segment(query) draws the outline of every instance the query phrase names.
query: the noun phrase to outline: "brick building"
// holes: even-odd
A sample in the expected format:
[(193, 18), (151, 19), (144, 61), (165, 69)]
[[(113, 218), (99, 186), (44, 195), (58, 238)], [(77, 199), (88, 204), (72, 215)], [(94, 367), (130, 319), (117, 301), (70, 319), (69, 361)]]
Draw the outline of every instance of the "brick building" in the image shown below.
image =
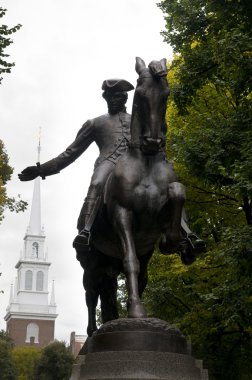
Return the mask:
[[(24, 248), (16, 265), (17, 275), (14, 286), (11, 285), (9, 304), (7, 308), (5, 318), (7, 325), (7, 330), (14, 342), (16, 346), (26, 346), (33, 345), (40, 348), (45, 346), (49, 343), (54, 340), (55, 319), (57, 318), (54, 291), (54, 284), (53, 282), (49, 302), (48, 276), (50, 265), (45, 249), (45, 235), (41, 224), (40, 177), (35, 179), (32, 204), (31, 210), (30, 221), (24, 239)], [(40, 143), (38, 149), (38, 157), (40, 152)]]
[(70, 349), (72, 354), (76, 357), (78, 357), (77, 356), (84, 344), (87, 338), (87, 335), (78, 335), (74, 332), (71, 332), (70, 339)]

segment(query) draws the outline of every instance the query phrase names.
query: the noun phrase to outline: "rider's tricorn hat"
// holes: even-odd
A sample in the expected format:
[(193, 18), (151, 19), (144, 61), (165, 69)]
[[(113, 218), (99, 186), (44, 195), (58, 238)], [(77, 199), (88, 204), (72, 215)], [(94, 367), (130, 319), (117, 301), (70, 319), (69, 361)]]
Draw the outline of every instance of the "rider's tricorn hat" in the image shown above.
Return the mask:
[(102, 85), (102, 90), (112, 92), (125, 92), (130, 91), (134, 89), (134, 86), (130, 83), (127, 81), (123, 79), (109, 79), (104, 81)]

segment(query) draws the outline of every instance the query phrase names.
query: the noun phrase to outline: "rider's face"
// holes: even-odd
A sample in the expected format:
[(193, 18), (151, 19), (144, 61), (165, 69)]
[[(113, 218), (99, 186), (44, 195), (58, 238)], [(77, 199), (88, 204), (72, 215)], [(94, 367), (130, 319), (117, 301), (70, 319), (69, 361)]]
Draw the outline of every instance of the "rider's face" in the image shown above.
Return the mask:
[(115, 114), (123, 110), (127, 99), (126, 98), (125, 94), (121, 92), (115, 92), (107, 94), (106, 95), (106, 99), (108, 106), (108, 110), (110, 114)]

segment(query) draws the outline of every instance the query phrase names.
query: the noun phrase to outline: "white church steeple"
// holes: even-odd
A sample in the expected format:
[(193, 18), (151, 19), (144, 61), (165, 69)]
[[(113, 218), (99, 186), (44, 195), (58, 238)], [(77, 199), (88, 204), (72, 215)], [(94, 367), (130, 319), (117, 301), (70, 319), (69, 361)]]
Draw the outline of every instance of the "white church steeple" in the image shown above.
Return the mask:
[[(40, 185), (40, 177), (35, 179), (34, 185), (32, 202), (30, 214), (30, 222), (24, 237), (24, 248), (22, 253), (16, 266), (17, 272), (17, 278), (14, 289), (11, 285), (10, 301), (5, 318), (7, 322), (7, 331), (10, 326), (9, 332), (12, 336), (13, 321), (24, 324), (26, 317), (30, 321), (26, 327), (26, 331), (23, 332), (23, 344), (19, 341), (15, 342), (17, 345), (25, 345), (30, 343), (30, 339), (32, 336), (32, 342), (36, 343), (40, 346), (44, 346), (43, 339), (46, 340), (46, 337), (52, 341), (54, 333), (54, 324), (57, 316), (53, 282), (52, 291), (49, 304), (48, 278), (49, 270), (51, 263), (47, 261), (47, 253), (45, 249), (45, 239), (44, 230), (41, 226), (41, 208)], [(40, 162), (40, 156), (41, 146), (39, 137), (38, 152), (38, 162)], [(49, 333), (45, 327), (51, 324)]]
[[(40, 185), (40, 177), (37, 177), (34, 182), (34, 186), (32, 202), (29, 225), (27, 230), (27, 234), (38, 236), (43, 235), (43, 232), (41, 226), (41, 206)], [(39, 143), (37, 149), (37, 163), (40, 163), (40, 156), (41, 148), (40, 135), (39, 137)]]
[[(44, 230), (41, 226), (41, 206), (40, 183), (40, 177), (37, 177), (34, 182), (33, 196), (32, 201), (30, 216), (30, 221), (24, 239), (25, 243), (24, 244), (24, 250), (22, 259), (42, 260), (46, 261), (47, 259), (44, 246), (45, 240)], [(40, 163), (40, 154), (41, 150), (40, 135), (39, 137), (39, 143), (37, 149), (37, 163)]]

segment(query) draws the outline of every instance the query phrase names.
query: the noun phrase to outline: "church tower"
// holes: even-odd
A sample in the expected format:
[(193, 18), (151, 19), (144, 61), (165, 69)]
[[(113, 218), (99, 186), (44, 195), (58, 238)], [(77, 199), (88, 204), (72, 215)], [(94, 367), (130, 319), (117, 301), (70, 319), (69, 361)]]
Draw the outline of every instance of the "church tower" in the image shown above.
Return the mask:
[[(34, 187), (30, 218), (30, 222), (24, 237), (24, 247), (19, 259), (15, 267), (17, 270), (17, 276), (15, 282), (15, 286), (11, 285), (9, 305), (5, 317), (7, 324), (7, 331), (13, 340), (16, 346), (24, 346), (33, 345), (40, 348), (45, 346), (49, 343), (54, 340), (55, 320), (57, 316), (53, 282), (52, 286), (51, 293), (49, 302), (48, 277), (49, 268), (51, 264), (48, 259), (45, 247), (45, 235), (41, 223), (40, 176), (34, 180)], [(40, 151), (41, 149), (39, 141), (38, 152), (38, 162), (40, 162)]]

